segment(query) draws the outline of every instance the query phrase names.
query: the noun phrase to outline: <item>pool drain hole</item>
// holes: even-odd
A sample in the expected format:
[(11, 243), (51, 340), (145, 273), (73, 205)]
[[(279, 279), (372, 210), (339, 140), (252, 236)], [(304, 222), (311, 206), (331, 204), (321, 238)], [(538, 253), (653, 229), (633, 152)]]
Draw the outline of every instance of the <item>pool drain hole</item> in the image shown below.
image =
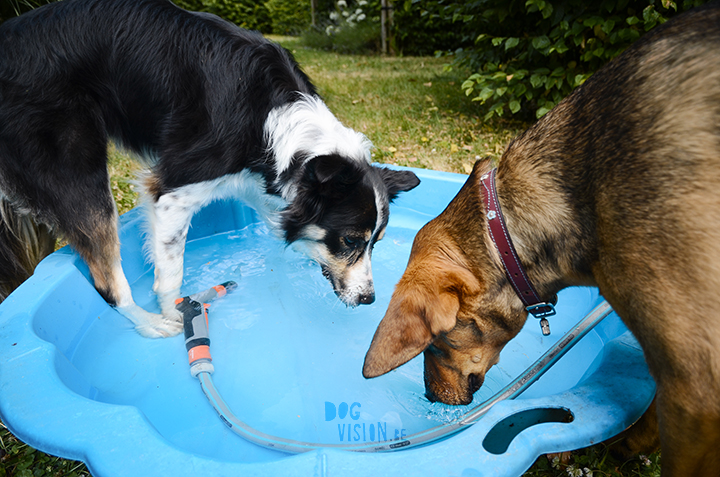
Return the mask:
[(505, 453), (513, 439), (519, 434), (525, 430), (535, 425), (548, 422), (569, 423), (573, 421), (574, 417), (573, 413), (569, 409), (563, 408), (540, 408), (520, 412), (506, 418), (496, 424), (488, 433), (483, 441), (483, 446), (488, 452), (498, 455)]

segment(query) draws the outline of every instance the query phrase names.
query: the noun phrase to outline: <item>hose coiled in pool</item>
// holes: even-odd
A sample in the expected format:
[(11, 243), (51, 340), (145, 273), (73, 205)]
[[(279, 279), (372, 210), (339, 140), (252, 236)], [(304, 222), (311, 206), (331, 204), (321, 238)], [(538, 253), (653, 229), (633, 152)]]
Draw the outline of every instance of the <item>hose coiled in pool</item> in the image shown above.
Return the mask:
[(386, 452), (409, 448), (430, 443), (456, 433), (474, 424), (498, 402), (517, 397), (536, 381), (603, 319), (613, 311), (605, 300), (597, 306), (570, 330), (563, 337), (520, 375), (492, 397), (451, 422), (416, 433), (394, 441), (353, 444), (331, 444), (313, 443), (287, 439), (266, 434), (253, 428), (237, 418), (217, 390), (212, 379), (214, 368), (209, 350), (210, 342), (208, 330), (207, 307), (206, 303), (216, 298), (223, 296), (238, 285), (234, 282), (227, 282), (199, 293), (178, 299), (176, 306), (183, 314), (186, 343), (192, 376), (198, 378), (203, 392), (224, 423), (239, 436), (255, 444), (287, 453), (300, 453), (320, 449), (331, 449), (361, 452)]

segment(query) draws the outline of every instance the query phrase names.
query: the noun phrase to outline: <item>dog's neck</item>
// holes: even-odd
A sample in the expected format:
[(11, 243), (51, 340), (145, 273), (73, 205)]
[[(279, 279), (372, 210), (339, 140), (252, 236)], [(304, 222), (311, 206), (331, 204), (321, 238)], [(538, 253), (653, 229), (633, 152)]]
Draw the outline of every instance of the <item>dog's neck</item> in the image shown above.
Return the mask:
[(581, 210), (584, 206), (572, 200), (566, 184), (569, 174), (563, 168), (562, 159), (563, 149), (562, 138), (558, 139), (544, 132), (541, 123), (517, 139), (508, 147), (499, 164), (496, 183), (499, 199), (508, 229), (521, 261), (539, 292), (544, 295), (555, 293), (566, 286), (579, 285), (594, 285), (590, 270), (594, 246), (586, 222), (587, 211)]
[(298, 176), (293, 177), (292, 169), (302, 167), (304, 163), (317, 156), (335, 154), (363, 163), (369, 164), (371, 160), (370, 152), (372, 145), (364, 135), (344, 126), (330, 111), (322, 100), (318, 96), (302, 95), (298, 100), (274, 109), (269, 113), (264, 125), (264, 133), (267, 151), (273, 156), (274, 186), (286, 202), (292, 202), (295, 196)]

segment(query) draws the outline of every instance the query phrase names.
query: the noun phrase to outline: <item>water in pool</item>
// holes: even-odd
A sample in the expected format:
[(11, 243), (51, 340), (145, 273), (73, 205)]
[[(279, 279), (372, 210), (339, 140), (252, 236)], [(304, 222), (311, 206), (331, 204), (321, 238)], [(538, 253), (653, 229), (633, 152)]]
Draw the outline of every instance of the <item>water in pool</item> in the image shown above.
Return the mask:
[[(380, 378), (365, 381), (361, 373), (365, 352), (406, 264), (416, 229), (391, 226), (374, 250), (373, 263), (377, 299), (373, 305), (348, 308), (338, 300), (317, 265), (271, 236), (263, 224), (253, 223), (241, 229), (188, 242), (182, 294), (190, 294), (231, 279), (238, 283), (237, 290), (211, 304), (209, 315), (215, 385), (238, 418), (259, 431), (288, 439), (327, 444), (352, 444), (393, 440), (451, 421), (494, 394), (535, 359), (538, 350), (508, 346), (502, 355), (517, 354), (522, 358), (502, 359), (499, 365), (491, 369), (471, 405), (458, 407), (429, 403), (424, 394), (421, 357)], [(196, 380), (190, 376), (182, 336), (161, 340), (145, 340), (135, 333), (130, 323), (111, 309), (91, 322), (76, 345), (57, 361), (59, 374), (73, 390), (97, 401), (135, 406), (164, 437), (182, 449), (227, 460), (260, 461), (275, 458), (278, 454), (246, 442), (227, 429), (205, 399)], [(132, 285), (137, 302), (149, 310), (158, 310), (151, 289), (153, 275), (151, 269)], [(544, 346), (538, 329), (537, 347)], [(77, 386), (78, 373), (86, 385)]]

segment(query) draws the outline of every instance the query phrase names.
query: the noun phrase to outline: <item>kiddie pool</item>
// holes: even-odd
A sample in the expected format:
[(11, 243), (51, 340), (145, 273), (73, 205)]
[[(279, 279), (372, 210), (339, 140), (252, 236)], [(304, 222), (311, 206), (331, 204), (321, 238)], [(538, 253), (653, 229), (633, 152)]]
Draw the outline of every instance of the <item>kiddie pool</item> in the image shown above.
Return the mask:
[[(474, 425), (448, 438), (416, 448), (384, 453), (361, 453), (324, 448), (295, 456), (252, 444), (232, 433), (221, 421), (189, 372), (183, 336), (154, 340), (141, 338), (124, 318), (102, 300), (89, 281), (87, 267), (68, 246), (46, 258), (37, 268), (35, 274), (0, 305), (0, 417), (13, 433), (32, 446), (55, 455), (84, 461), (94, 476), (191, 476), (286, 475), (299, 476), (404, 475), (520, 476), (540, 454), (586, 447), (615, 435), (636, 420), (649, 405), (655, 390), (638, 344), (613, 312), (519, 398), (498, 403)], [(552, 334), (544, 338), (536, 319), (530, 318), (520, 335), (509, 343), (470, 406), (455, 407), (429, 403), (424, 397), (421, 356), (383, 377), (366, 381), (361, 374), (364, 355), (405, 266), (415, 233), (422, 225), (442, 211), (463, 184), (467, 176), (414, 169), (423, 183), (394, 202), (385, 239), (375, 246), (373, 265), (377, 299), (374, 305), (348, 309), (337, 300), (318, 267), (271, 236), (252, 210), (237, 202), (214, 202), (194, 218), (186, 246), (183, 294), (191, 294), (230, 279), (238, 282), (238, 289), (212, 304), (209, 314), (216, 387), (239, 419), (261, 432), (283, 438), (325, 444), (352, 444), (396, 439), (446, 423), (493, 395), (531, 364), (601, 300), (595, 288), (573, 288), (559, 295), (558, 314), (550, 319)], [(142, 215), (136, 209), (120, 217), (123, 266), (139, 305), (158, 311), (151, 289), (153, 270), (142, 258)]]

